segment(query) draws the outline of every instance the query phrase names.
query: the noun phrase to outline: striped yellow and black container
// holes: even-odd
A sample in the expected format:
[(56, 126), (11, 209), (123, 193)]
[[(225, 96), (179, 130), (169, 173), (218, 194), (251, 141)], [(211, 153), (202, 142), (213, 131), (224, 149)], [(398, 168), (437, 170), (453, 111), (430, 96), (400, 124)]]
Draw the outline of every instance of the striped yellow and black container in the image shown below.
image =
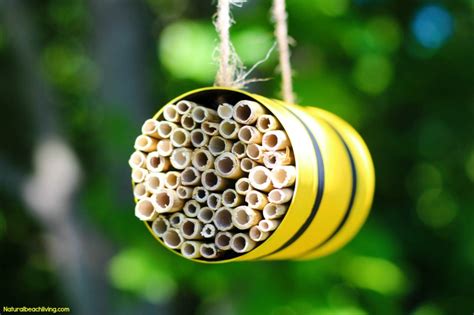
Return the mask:
[[(195, 260), (206, 263), (219, 263), (235, 261), (266, 260), (301, 260), (318, 258), (333, 253), (349, 242), (357, 233), (364, 223), (369, 213), (374, 193), (375, 179), (373, 164), (370, 154), (361, 136), (346, 122), (337, 116), (319, 108), (298, 106), (236, 89), (212, 87), (191, 91), (171, 100), (169, 105), (185, 99), (216, 109), (219, 104), (224, 103), (234, 104), (242, 99), (253, 100), (260, 103), (272, 114), (277, 117), (288, 135), (294, 152), (297, 175), (294, 194), (287, 213), (279, 226), (268, 239), (248, 253), (235, 257), (215, 261)], [(161, 120), (161, 109), (153, 118)], [(153, 233), (149, 222), (145, 222), (146, 227)], [(161, 243), (161, 239), (154, 237)]]

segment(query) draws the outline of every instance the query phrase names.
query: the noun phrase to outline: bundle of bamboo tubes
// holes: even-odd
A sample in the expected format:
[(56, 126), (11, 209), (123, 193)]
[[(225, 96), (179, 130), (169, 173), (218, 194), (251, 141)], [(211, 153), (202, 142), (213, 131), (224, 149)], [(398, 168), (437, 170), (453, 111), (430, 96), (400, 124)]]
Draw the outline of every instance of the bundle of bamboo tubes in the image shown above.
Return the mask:
[(136, 202), (135, 214), (141, 221), (148, 221), (154, 234), (168, 247), (179, 252), (188, 259), (216, 260), (237, 256), (250, 251), (268, 238), (279, 225), (292, 199), (296, 173), (292, 148), (287, 135), (277, 118), (256, 101), (242, 100), (233, 105), (224, 103), (213, 109), (190, 101), (182, 100), (174, 104), (166, 105), (160, 118), (146, 120), (134, 146), (135, 150), (129, 159)]

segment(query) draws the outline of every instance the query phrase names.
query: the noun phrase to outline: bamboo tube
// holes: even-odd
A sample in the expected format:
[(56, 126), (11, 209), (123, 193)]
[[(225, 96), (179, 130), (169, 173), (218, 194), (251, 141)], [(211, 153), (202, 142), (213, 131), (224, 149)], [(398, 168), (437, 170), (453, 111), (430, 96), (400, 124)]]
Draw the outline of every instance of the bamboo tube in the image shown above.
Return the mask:
[(215, 236), (216, 232), (216, 228), (213, 224), (209, 224), (209, 223), (204, 225), (201, 231), (201, 235), (205, 238), (211, 238)]
[(133, 168), (132, 171), (131, 178), (132, 176), (132, 181), (136, 183), (140, 183), (144, 181), (145, 180), (148, 173), (148, 170), (147, 170), (143, 168)]
[(272, 203), (278, 204), (282, 204), (287, 202), (291, 200), (293, 194), (293, 190), (288, 188), (284, 188), (282, 189), (274, 189), (269, 192), (268, 197), (268, 201)]
[(262, 140), (262, 135), (258, 129), (252, 126), (244, 126), (239, 130), (238, 135), (239, 140), (247, 144), (253, 143), (256, 144), (261, 144)]
[(224, 120), (227, 120), (232, 118), (233, 112), (233, 106), (227, 103), (223, 103), (218, 106), (217, 113), (220, 118)]
[(192, 165), (198, 170), (202, 172), (203, 172), (208, 169), (212, 168), (212, 167), (214, 163), (214, 157), (208, 150), (204, 148), (199, 148), (201, 149), (195, 149), (193, 152), (191, 160), (192, 161)]
[(198, 220), (206, 224), (212, 222), (214, 218), (214, 211), (213, 211), (208, 207), (203, 207), (198, 210), (197, 215)]
[(179, 249), (182, 245), (184, 240), (182, 236), (180, 234), (179, 230), (174, 228), (170, 228), (164, 233), (163, 237), (163, 241), (165, 245), (172, 249)]
[(266, 150), (271, 151), (283, 150), (290, 146), (290, 143), (286, 133), (284, 131), (280, 130), (272, 130), (274, 131), (269, 131), (264, 134), (262, 140), (262, 145)]
[(182, 224), (185, 218), (186, 218), (184, 214), (179, 212), (175, 212), (169, 217), (169, 221), (172, 227), (177, 228), (179, 228)]
[(202, 239), (202, 237), (201, 233), (203, 225), (202, 224), (199, 220), (190, 218), (185, 218), (179, 229), (182, 236), (186, 239)]
[(171, 141), (168, 139), (161, 139), (157, 144), (157, 152), (158, 152), (160, 156), (168, 157), (172, 154), (173, 150), (173, 147)]
[(231, 232), (225, 231), (221, 231), (216, 233), (215, 242), (216, 247), (222, 250), (227, 250), (231, 249), (230, 246), (230, 241), (233, 235)]
[(181, 121), (180, 121), (183, 128), (189, 131), (193, 130), (196, 126), (197, 125), (192, 116), (190, 115), (184, 115), (181, 117)]
[(279, 204), (268, 203), (264, 208), (262, 212), (265, 219), (271, 219), (269, 220), (281, 218), (286, 212), (287, 210), (287, 206)]
[(201, 205), (195, 200), (189, 200), (184, 204), (183, 209), (184, 214), (188, 217), (196, 217), (201, 208)]
[(276, 151), (272, 152), (274, 157), (276, 161), (275, 162), (276, 165), (285, 165), (294, 164), (294, 157), (292, 153), (292, 150), (288, 147), (284, 150)]
[(171, 134), (170, 139), (174, 147), (187, 147), (191, 145), (191, 139), (190, 132), (186, 130), (183, 128), (175, 128)]
[(256, 162), (262, 163), (263, 161), (263, 155), (265, 151), (263, 147), (257, 144), (253, 144), (253, 143), (247, 146), (246, 152), (247, 156), (253, 160), (258, 161)]
[(269, 232), (265, 232), (260, 229), (259, 226), (252, 226), (249, 231), (249, 238), (256, 242), (260, 242), (263, 241), (268, 238), (269, 234), (270, 236)]
[(192, 150), (187, 148), (178, 148), (173, 151), (170, 158), (170, 162), (172, 166), (176, 169), (180, 170), (184, 169), (190, 165), (192, 160)]
[(182, 199), (189, 199), (192, 197), (193, 189), (192, 187), (180, 186), (179, 186), (176, 191), (179, 198)]
[(215, 169), (219, 175), (225, 178), (230, 178), (235, 179), (241, 177), (243, 173), (240, 167), (240, 162), (237, 157), (233, 154), (229, 152), (225, 152), (220, 155), (215, 159), (214, 163)]
[(235, 105), (233, 109), (233, 116), (234, 120), (242, 124), (254, 124), (260, 115), (264, 114), (264, 108), (259, 104), (253, 101), (247, 100), (242, 100)]
[(215, 110), (201, 106), (197, 106), (192, 109), (191, 114), (194, 119), (197, 123), (203, 123), (204, 121), (208, 121), (215, 122), (219, 120), (217, 113)]
[(200, 129), (193, 129), (195, 130), (191, 131), (191, 142), (193, 145), (193, 146), (197, 148), (205, 146), (209, 143), (209, 136)]
[(129, 164), (131, 168), (142, 168), (145, 166), (146, 162), (146, 156), (143, 152), (137, 151), (136, 151), (132, 153), (129, 160)]
[(212, 136), (209, 141), (208, 149), (212, 155), (217, 156), (225, 152), (230, 151), (232, 146), (232, 142), (219, 136)]
[(175, 212), (181, 210), (183, 205), (183, 200), (179, 199), (175, 191), (170, 189), (162, 189), (159, 193), (153, 194), (151, 198), (155, 201), (156, 206), (156, 210), (158, 213), (162, 213)]
[(144, 198), (139, 200), (136, 204), (135, 209), (135, 216), (139, 219), (143, 221), (149, 221), (154, 220), (157, 216), (158, 215), (156, 211), (155, 210), (155, 206), (151, 199), (149, 198)]
[(256, 125), (257, 129), (262, 133), (263, 133), (281, 128), (281, 125), (275, 117), (271, 115), (261, 115), (257, 120)]
[(241, 178), (236, 182), (235, 186), (236, 192), (241, 195), (246, 195), (252, 189), (248, 178)]
[(190, 167), (186, 167), (181, 173), (181, 177), (180, 175), (182, 185), (190, 186), (194, 186), (200, 184), (201, 177), (201, 173), (195, 168), (191, 166), (188, 166)]
[(270, 170), (269, 170), (263, 166), (256, 166), (250, 171), (249, 176), (250, 184), (255, 188), (262, 191), (268, 192), (273, 189), (273, 185), (271, 179), (271, 174)]
[(194, 187), (193, 191), (192, 198), (198, 202), (203, 203), (205, 203), (207, 200), (209, 195), (209, 191), (204, 187), (200, 186), (196, 187)]
[(160, 138), (165, 139), (169, 138), (171, 134), (177, 127), (177, 125), (171, 122), (167, 121), (159, 121), (158, 124), (157, 131)]
[(200, 253), (202, 256), (203, 257), (207, 259), (213, 259), (217, 258), (219, 253), (217, 248), (215, 244), (207, 244), (203, 243), (200, 249)]
[(159, 192), (162, 188), (165, 188), (165, 174), (161, 173), (150, 173), (146, 176), (144, 184), (147, 191), (151, 193), (155, 193)]
[(229, 184), (228, 180), (223, 178), (219, 176), (215, 169), (211, 169), (203, 172), (201, 176), (201, 182), (205, 189), (212, 191), (222, 190), (226, 188)]
[(156, 236), (161, 237), (163, 236), (170, 227), (170, 223), (169, 222), (163, 215), (160, 215), (153, 221), (152, 226), (152, 230)]
[(176, 105), (176, 111), (181, 115), (190, 114), (193, 108), (197, 106), (199, 106), (195, 103), (190, 101), (184, 100), (180, 100)]
[(251, 240), (249, 236), (247, 234), (241, 233), (237, 233), (231, 238), (230, 242), (230, 246), (233, 251), (237, 253), (243, 253), (248, 252), (254, 248), (256, 244), (255, 241)]
[(222, 203), (225, 207), (232, 208), (242, 204), (243, 200), (242, 196), (238, 195), (235, 189), (228, 189), (223, 192), (222, 197)]
[(136, 184), (133, 190), (134, 197), (138, 200), (148, 197), (149, 197), (150, 193), (146, 188), (145, 184), (143, 183), (138, 183), (140, 184)]
[(222, 197), (220, 194), (216, 193), (212, 193), (208, 195), (207, 203), (208, 207), (213, 210), (216, 210), (221, 207), (222, 203)]
[(136, 138), (134, 146), (135, 149), (144, 152), (151, 152), (156, 150), (157, 143), (157, 139), (145, 135), (141, 135)]
[(181, 247), (181, 253), (185, 258), (190, 259), (194, 259), (199, 258), (201, 257), (200, 250), (202, 243), (198, 241), (184, 241)]
[(240, 167), (242, 171), (248, 173), (254, 168), (259, 164), (255, 161), (249, 158), (243, 158), (240, 163)]
[(281, 188), (288, 187), (293, 185), (296, 179), (296, 168), (293, 166), (276, 166), (271, 172), (271, 177), (273, 185), (276, 188)]
[(142, 126), (141, 130), (143, 135), (149, 136), (155, 138), (159, 138), (159, 135), (157, 131), (158, 127), (158, 121), (157, 121), (154, 119), (147, 119)]
[(237, 139), (239, 132), (239, 130), (241, 126), (233, 120), (223, 120), (219, 125), (219, 133), (223, 138), (228, 139)]
[(147, 168), (150, 172), (163, 172), (168, 170), (170, 166), (170, 160), (167, 158), (162, 156), (156, 151), (149, 153), (147, 156), (146, 164)]
[(277, 220), (263, 219), (265, 220), (261, 220), (258, 225), (259, 229), (264, 232), (268, 232), (272, 231), (276, 229), (280, 223), (280, 222), (281, 221)]
[(164, 183), (166, 188), (171, 189), (177, 189), (177, 188), (180, 184), (180, 173), (176, 171), (170, 171), (171, 172), (167, 172), (165, 175)]
[(239, 142), (235, 142), (232, 146), (231, 151), (237, 158), (241, 159), (245, 157), (246, 157), (246, 144), (241, 141), (237, 141)]
[(246, 203), (247, 201), (248, 206), (252, 208), (253, 209), (263, 210), (263, 209), (268, 202), (267, 196), (264, 194), (256, 190), (251, 190), (253, 191), (248, 192), (245, 198)]
[(163, 110), (163, 117), (166, 121), (173, 122), (178, 122), (180, 121), (180, 117), (179, 113), (178, 113), (175, 105), (169, 104), (170, 105), (166, 105)]
[(215, 212), (213, 220), (214, 224), (219, 231), (227, 231), (233, 228), (232, 215), (232, 213), (230, 209), (223, 207), (221, 207)]
[(205, 121), (205, 122), (202, 123), (201, 127), (203, 131), (203, 132), (210, 136), (213, 136), (218, 134), (218, 132), (219, 124), (217, 123)]
[(245, 230), (255, 225), (257, 225), (262, 218), (260, 212), (254, 210), (249, 207), (245, 206), (240, 206), (236, 208), (232, 214), (232, 222), (235, 227), (241, 230)]

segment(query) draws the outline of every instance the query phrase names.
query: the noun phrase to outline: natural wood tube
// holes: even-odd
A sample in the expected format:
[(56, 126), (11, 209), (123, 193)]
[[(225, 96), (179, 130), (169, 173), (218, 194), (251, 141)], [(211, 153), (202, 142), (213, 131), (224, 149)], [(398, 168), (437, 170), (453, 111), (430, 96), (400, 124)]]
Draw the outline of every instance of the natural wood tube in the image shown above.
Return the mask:
[(205, 121), (205, 122), (202, 123), (201, 127), (203, 131), (203, 132), (210, 136), (213, 136), (218, 134), (218, 132), (219, 124), (217, 123)]
[(172, 227), (177, 228), (179, 228), (182, 224), (185, 218), (186, 218), (184, 214), (179, 212), (175, 212), (169, 217), (169, 221)]
[(296, 179), (296, 168), (293, 166), (276, 166), (271, 172), (271, 177), (273, 185), (276, 188), (281, 188), (288, 187), (293, 185)]
[(142, 134), (155, 138), (159, 138), (159, 135), (157, 131), (158, 127), (158, 121), (157, 121), (154, 119), (147, 119), (142, 126), (141, 130), (142, 132)]
[(282, 204), (287, 202), (291, 200), (293, 194), (293, 190), (289, 188), (285, 188), (281, 189), (274, 189), (268, 193), (268, 201), (272, 203), (278, 204)]
[(262, 230), (258, 227), (260, 226), (254, 226), (250, 228), (249, 233), (249, 237), (254, 241), (259, 242), (263, 241), (268, 238), (269, 234), (268, 232), (260, 231)]
[(229, 183), (227, 179), (225, 179), (218, 175), (218, 174), (215, 169), (211, 169), (203, 172), (201, 177), (201, 181), (204, 188), (210, 191), (214, 191), (221, 190), (225, 189), (228, 185)]
[(230, 241), (233, 235), (231, 232), (225, 231), (221, 231), (216, 233), (215, 242), (216, 247), (222, 250), (227, 250), (231, 249), (230, 246)]
[(165, 187), (169, 189), (176, 189), (180, 184), (180, 173), (176, 171), (170, 171), (165, 174), (164, 183), (165, 183)]
[(242, 196), (237, 193), (235, 189), (228, 189), (223, 192), (222, 197), (222, 203), (225, 207), (232, 208), (242, 204), (243, 200)]
[(170, 160), (167, 158), (162, 156), (156, 151), (149, 153), (147, 156), (146, 164), (147, 168), (150, 172), (163, 172), (168, 170), (170, 166)]
[(203, 123), (204, 121), (208, 121), (215, 122), (219, 120), (216, 110), (210, 109), (202, 106), (198, 106), (193, 108), (191, 114), (194, 120), (198, 123)]
[(177, 127), (177, 125), (171, 122), (167, 121), (159, 121), (158, 124), (157, 131), (160, 138), (165, 139), (169, 138), (171, 134)]
[(134, 146), (135, 149), (144, 152), (151, 152), (156, 150), (156, 148), (158, 140), (154, 138), (145, 135), (141, 135), (136, 138)]
[(145, 167), (146, 161), (146, 156), (143, 152), (137, 151), (136, 151), (132, 153), (129, 160), (129, 164), (132, 169), (135, 168), (141, 168)]
[(193, 189), (192, 187), (180, 186), (179, 186), (176, 191), (179, 198), (184, 200), (189, 199), (192, 197)]
[(240, 162), (237, 157), (233, 154), (229, 152), (225, 152), (220, 155), (215, 159), (214, 163), (215, 169), (219, 175), (225, 178), (230, 178), (234, 179), (239, 178), (243, 175), (240, 165)]
[(219, 253), (217, 248), (215, 244), (205, 244), (205, 243), (201, 246), (200, 251), (201, 256), (207, 259), (214, 259), (218, 257)]
[(191, 139), (190, 132), (186, 130), (183, 128), (175, 128), (171, 134), (170, 138), (172, 143), (174, 147), (187, 147), (191, 145)]
[(158, 213), (162, 213), (175, 212), (181, 210), (183, 205), (183, 201), (178, 198), (177, 194), (174, 190), (168, 189), (163, 189), (158, 193), (151, 195), (156, 205), (156, 210)]
[(240, 127), (242, 126), (233, 120), (223, 120), (219, 125), (219, 133), (223, 138), (228, 139), (237, 139), (239, 132)]
[(232, 146), (232, 142), (229, 140), (219, 136), (212, 136), (209, 141), (208, 149), (212, 155), (217, 156), (225, 152), (230, 151)]
[(160, 191), (161, 189), (165, 188), (165, 184), (166, 178), (165, 174), (161, 173), (150, 173), (146, 176), (145, 183), (145, 187), (148, 192), (152, 193), (156, 193)]
[(186, 168), (181, 172), (181, 177), (180, 175), (182, 185), (191, 186), (199, 185), (201, 180), (201, 173), (195, 168), (191, 166)]
[(186, 239), (202, 239), (203, 237), (201, 234), (202, 228), (202, 224), (199, 220), (190, 218), (185, 218), (179, 229), (182, 236)]
[(257, 144), (249, 144), (246, 149), (246, 153), (248, 157), (260, 163), (264, 162), (263, 161), (263, 156), (265, 151), (263, 147)]
[(231, 151), (237, 158), (241, 159), (245, 157), (246, 157), (246, 144), (241, 141), (237, 141), (239, 142), (235, 142), (232, 146)]
[(201, 235), (205, 238), (211, 238), (215, 236), (216, 232), (216, 227), (212, 224), (209, 223), (204, 225), (201, 231)]
[(229, 104), (225, 103), (218, 105), (217, 113), (220, 118), (224, 120), (227, 120), (232, 118), (233, 114), (233, 106)]
[(188, 217), (197, 217), (199, 210), (200, 212), (201, 207), (200, 203), (195, 200), (189, 200), (184, 204), (183, 209), (184, 214)]
[(263, 162), (266, 167), (271, 169), (277, 166), (282, 166), (292, 164), (294, 163), (294, 161), (290, 148), (287, 147), (286, 150), (276, 151), (269, 151), (264, 153), (263, 156)]
[(136, 183), (140, 183), (144, 181), (145, 180), (148, 173), (148, 172), (146, 169), (142, 168), (133, 168), (132, 171), (131, 178), (132, 176), (132, 181)]
[(241, 233), (237, 233), (231, 238), (230, 245), (231, 249), (237, 253), (243, 253), (248, 252), (254, 248), (256, 244), (255, 241), (251, 240), (249, 236), (247, 234)]
[(197, 214), (197, 216), (198, 220), (206, 224), (209, 223), (211, 223), (213, 221), (215, 212), (213, 211), (208, 207), (204, 207), (200, 208)]
[(181, 118), (181, 124), (183, 128), (189, 131), (194, 130), (192, 129), (196, 128), (197, 123), (196, 123), (191, 115), (183, 115)]
[(233, 227), (232, 217), (232, 213), (230, 209), (224, 207), (220, 207), (215, 213), (213, 220), (214, 224), (219, 231), (227, 231), (232, 229)]
[(212, 193), (208, 195), (207, 203), (208, 207), (213, 210), (216, 210), (221, 207), (222, 203), (222, 197), (220, 194), (216, 193)]
[(247, 100), (240, 101), (234, 106), (233, 115), (234, 120), (242, 124), (251, 124), (255, 123), (259, 116), (261, 116), (265, 111), (263, 107), (259, 104), (253, 101)]
[(204, 187), (200, 186), (196, 187), (194, 187), (192, 197), (195, 200), (201, 203), (205, 203), (207, 200), (209, 195), (209, 191)]
[(270, 220), (274, 219), (278, 219), (282, 217), (286, 212), (287, 210), (287, 206), (279, 204), (268, 203), (264, 208), (262, 212), (265, 219), (270, 219)]
[(198, 170), (202, 172), (209, 169), (213, 167), (214, 161), (214, 157), (208, 150), (204, 148), (200, 148), (193, 151), (191, 162), (192, 160), (192, 165)]
[(184, 100), (180, 100), (176, 105), (176, 111), (181, 115), (190, 114), (193, 108), (197, 106), (199, 106), (195, 103), (190, 101)]
[(193, 151), (191, 149), (185, 148), (178, 148), (173, 151), (170, 158), (170, 162), (171, 164), (175, 169), (182, 170), (189, 166), (191, 164)]
[(255, 188), (262, 191), (268, 192), (272, 190), (273, 189), (273, 185), (271, 179), (271, 172), (266, 167), (260, 166), (256, 166), (250, 171), (249, 176), (250, 184)]
[(290, 144), (287, 134), (284, 131), (280, 130), (272, 130), (274, 131), (269, 131), (264, 134), (262, 140), (262, 145), (266, 150), (271, 151), (283, 150), (287, 148)]
[(240, 206), (236, 208), (232, 214), (232, 222), (235, 227), (241, 230), (246, 230), (253, 226), (258, 224), (258, 223), (262, 218), (260, 212), (254, 210), (249, 207), (245, 206)]
[(201, 257), (200, 250), (202, 243), (198, 241), (184, 241), (181, 247), (181, 253), (185, 258), (190, 259), (196, 259)]
[(248, 178), (243, 177), (238, 180), (237, 181), (235, 185), (236, 192), (241, 195), (246, 195), (252, 188), (250, 184), (250, 182)]
[(163, 241), (165, 245), (172, 249), (179, 249), (183, 243), (184, 240), (178, 229), (172, 228), (171, 228), (167, 230), (163, 236)]
[(262, 140), (262, 135), (258, 130), (258, 129), (252, 126), (243, 126), (238, 132), (238, 139), (247, 144), (253, 143), (256, 144), (261, 144)]
[(166, 105), (163, 110), (163, 117), (166, 121), (173, 122), (179, 122), (180, 120), (180, 116), (177, 110), (175, 105), (169, 104), (170, 105)]
[(263, 210), (263, 209), (268, 202), (267, 196), (264, 194), (256, 190), (251, 190), (253, 191), (248, 192), (245, 198), (245, 200), (249, 206), (253, 209)]
[(136, 204), (135, 209), (135, 216), (139, 219), (143, 221), (149, 221), (154, 220), (157, 216), (158, 215), (156, 211), (155, 210), (155, 205), (150, 198), (144, 198), (139, 200)]
[(163, 139), (159, 141), (157, 145), (157, 152), (158, 152), (160, 156), (168, 157), (172, 154), (173, 150), (173, 147), (171, 141), (168, 139)]
[(163, 236), (170, 227), (170, 224), (168, 220), (162, 215), (160, 215), (153, 221), (152, 226), (152, 230), (156, 236), (161, 237)]
[(134, 197), (138, 200), (148, 197), (149, 197), (150, 193), (147, 189), (144, 183), (138, 183), (140, 184), (136, 184), (133, 190)]
[(240, 163), (240, 167), (242, 171), (248, 173), (254, 168), (259, 164), (255, 161), (249, 158), (243, 158)]
[(209, 142), (209, 136), (200, 129), (196, 129), (192, 131), (191, 132), (191, 143), (192, 143), (194, 147), (198, 148), (206, 146)]
[(264, 133), (268, 131), (276, 130), (281, 128), (281, 126), (277, 119), (274, 116), (270, 115), (261, 115), (258, 119), (256, 123), (256, 126), (261, 133)]
[(264, 232), (268, 232), (272, 231), (276, 229), (280, 223), (280, 221), (279, 220), (275, 220), (263, 219), (265, 220), (261, 220), (258, 225), (259, 229)]

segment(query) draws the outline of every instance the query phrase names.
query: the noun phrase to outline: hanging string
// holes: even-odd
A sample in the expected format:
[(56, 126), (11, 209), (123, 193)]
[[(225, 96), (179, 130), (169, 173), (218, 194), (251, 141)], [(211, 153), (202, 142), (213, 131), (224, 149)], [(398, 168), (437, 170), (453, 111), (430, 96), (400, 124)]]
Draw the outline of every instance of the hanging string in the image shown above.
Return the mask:
[(287, 15), (285, 5), (285, 0), (274, 0), (272, 10), (275, 23), (275, 35), (277, 40), (279, 53), (279, 62), (282, 76), (281, 87), (283, 99), (286, 102), (291, 104), (294, 103), (295, 99), (293, 91), (292, 76), (292, 72), (290, 59), (289, 43), (287, 21)]
[(238, 79), (243, 71), (243, 66), (230, 40), (230, 33), (229, 31), (232, 24), (234, 22), (231, 15), (230, 10), (231, 5), (241, 6), (247, 0), (218, 0), (216, 17), (214, 22), (219, 38), (218, 57), (219, 55), (218, 61), (219, 67), (216, 75), (215, 82), (215, 86), (234, 87), (240, 87), (241, 83), (239, 85)]

